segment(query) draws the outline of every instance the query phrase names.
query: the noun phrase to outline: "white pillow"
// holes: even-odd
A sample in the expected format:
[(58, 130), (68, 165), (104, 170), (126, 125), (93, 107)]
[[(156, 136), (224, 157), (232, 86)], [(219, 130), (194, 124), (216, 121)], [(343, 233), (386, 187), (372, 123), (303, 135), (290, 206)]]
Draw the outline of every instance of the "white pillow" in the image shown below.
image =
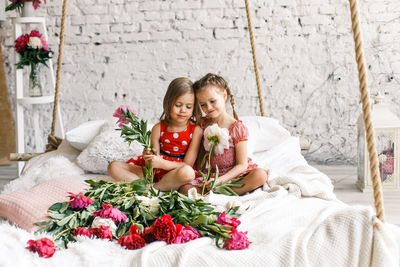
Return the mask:
[(101, 127), (107, 122), (104, 120), (95, 120), (97, 121), (92, 121), (86, 122), (71, 130), (66, 133), (66, 140), (69, 141), (70, 145), (79, 150), (82, 151), (86, 148), (93, 139), (93, 138), (99, 134)]
[(289, 137), (290, 137), (290, 133), (286, 129), (282, 127), (276, 119), (258, 116), (242, 116), (238, 118), (247, 126), (249, 131), (248, 146), (248, 154), (251, 155), (254, 153), (268, 150), (277, 145), (281, 143)]
[(120, 161), (127, 161), (132, 157), (137, 156), (142, 154), (143, 148), (138, 142), (133, 142), (129, 145), (124, 139), (120, 137), (120, 131), (114, 130), (118, 127), (110, 123), (105, 123), (101, 129), (100, 134), (96, 136), (77, 158), (77, 163), (87, 172), (103, 174), (107, 173), (107, 167), (110, 162), (115, 160)]

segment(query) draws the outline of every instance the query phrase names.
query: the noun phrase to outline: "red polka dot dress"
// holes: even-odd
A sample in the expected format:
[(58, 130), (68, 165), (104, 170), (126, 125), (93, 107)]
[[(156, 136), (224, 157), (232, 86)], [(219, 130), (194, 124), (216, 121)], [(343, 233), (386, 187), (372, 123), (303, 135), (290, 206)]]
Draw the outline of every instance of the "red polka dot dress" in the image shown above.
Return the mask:
[[(160, 140), (159, 138), (160, 146), (160, 154), (161, 158), (171, 161), (182, 162), (185, 156), (187, 150), (192, 139), (192, 136), (196, 126), (194, 121), (190, 121), (187, 127), (184, 131), (178, 132), (171, 132), (167, 130), (167, 124), (161, 120), (160, 125)], [(145, 162), (141, 155), (137, 157), (134, 157), (128, 160), (127, 163), (133, 164), (144, 167), (145, 166)], [(168, 171), (161, 169), (156, 169), (154, 177), (156, 181), (160, 180)]]

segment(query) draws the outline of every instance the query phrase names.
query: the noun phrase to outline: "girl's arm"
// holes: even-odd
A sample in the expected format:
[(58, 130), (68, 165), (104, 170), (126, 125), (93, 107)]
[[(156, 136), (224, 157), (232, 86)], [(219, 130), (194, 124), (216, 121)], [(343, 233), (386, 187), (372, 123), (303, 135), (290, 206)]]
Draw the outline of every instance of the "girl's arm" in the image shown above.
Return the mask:
[(247, 147), (247, 141), (240, 141), (235, 145), (236, 165), (230, 170), (225, 174), (219, 177), (218, 176), (218, 181), (225, 183), (232, 179), (236, 178), (237, 177), (246, 170), (248, 166)]
[(187, 151), (184, 160), (182, 161), (190, 166), (193, 166), (197, 158), (198, 152), (199, 152), (200, 144), (202, 139), (203, 131), (200, 126), (196, 126), (196, 127), (193, 133), (192, 139), (190, 143), (189, 147)]
[(161, 126), (160, 123), (158, 123), (154, 125), (151, 132), (151, 143), (153, 146), (153, 151), (158, 155), (160, 152), (160, 145), (159, 141), (160, 137), (160, 130)]

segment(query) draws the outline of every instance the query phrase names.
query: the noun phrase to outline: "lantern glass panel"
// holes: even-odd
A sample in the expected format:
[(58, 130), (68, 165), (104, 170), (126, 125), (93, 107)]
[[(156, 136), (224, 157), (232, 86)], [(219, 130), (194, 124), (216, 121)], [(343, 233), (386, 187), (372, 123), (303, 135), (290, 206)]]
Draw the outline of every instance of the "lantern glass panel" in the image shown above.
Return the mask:
[(394, 141), (395, 133), (390, 131), (386, 132), (377, 132), (376, 139), (376, 145), (378, 154), (379, 164), (379, 170), (381, 179), (384, 184), (394, 184), (395, 166), (395, 158)]

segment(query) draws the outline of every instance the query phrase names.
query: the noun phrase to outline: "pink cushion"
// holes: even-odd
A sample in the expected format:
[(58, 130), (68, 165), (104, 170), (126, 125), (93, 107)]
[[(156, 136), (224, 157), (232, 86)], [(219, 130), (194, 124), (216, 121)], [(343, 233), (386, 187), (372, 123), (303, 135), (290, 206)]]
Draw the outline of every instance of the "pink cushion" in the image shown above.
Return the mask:
[(76, 194), (80, 192), (84, 192), (84, 189), (90, 187), (81, 181), (72, 179), (54, 179), (40, 184), (28, 190), (16, 191), (9, 194), (1, 195), (0, 198), (0, 216), (16, 224), (21, 228), (30, 232), (38, 230), (40, 227), (33, 224), (36, 222), (48, 220), (47, 211), (49, 207), (55, 203), (69, 201), (67, 192), (72, 192)]

